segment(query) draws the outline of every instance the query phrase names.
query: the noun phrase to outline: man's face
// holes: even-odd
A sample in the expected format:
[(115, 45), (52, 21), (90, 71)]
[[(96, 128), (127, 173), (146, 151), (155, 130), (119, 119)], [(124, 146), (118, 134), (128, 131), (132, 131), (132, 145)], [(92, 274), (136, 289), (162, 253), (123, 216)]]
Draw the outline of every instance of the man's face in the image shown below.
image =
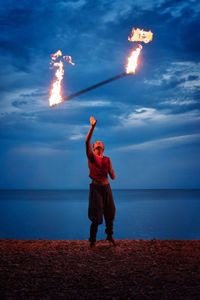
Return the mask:
[(95, 154), (99, 156), (103, 156), (104, 149), (104, 145), (102, 141), (96, 141), (93, 145), (93, 150)]
[(102, 147), (98, 146), (94, 149), (94, 153), (99, 156), (103, 156), (104, 149)]

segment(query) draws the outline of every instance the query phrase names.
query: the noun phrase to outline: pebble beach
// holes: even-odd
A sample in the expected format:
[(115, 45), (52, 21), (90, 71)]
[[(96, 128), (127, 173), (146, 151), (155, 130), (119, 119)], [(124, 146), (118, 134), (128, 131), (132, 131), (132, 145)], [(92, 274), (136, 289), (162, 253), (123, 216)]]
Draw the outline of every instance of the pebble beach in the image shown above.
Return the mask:
[(87, 240), (14, 240), (0, 239), (0, 299), (200, 299), (200, 240), (194, 240), (190, 241), (176, 240), (116, 240), (117, 246), (113, 246), (107, 241), (101, 240), (97, 241), (95, 248), (90, 248)]

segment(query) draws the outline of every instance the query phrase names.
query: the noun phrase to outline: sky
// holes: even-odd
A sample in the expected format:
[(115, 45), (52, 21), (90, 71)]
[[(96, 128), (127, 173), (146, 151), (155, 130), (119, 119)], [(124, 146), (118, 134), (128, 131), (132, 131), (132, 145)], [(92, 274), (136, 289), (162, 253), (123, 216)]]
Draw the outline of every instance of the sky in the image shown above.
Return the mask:
[[(90, 181), (85, 148), (85, 136), (89, 128), (89, 117), (93, 116), (98, 120), (92, 141), (103, 140), (105, 144), (105, 155), (111, 158), (116, 174), (116, 180), (111, 182), (113, 189), (168, 188), (200, 188), (200, 96), (200, 2), (195, 0), (176, 1), (172, 0), (160, 0), (156, 1), (138, 0), (93, 1), (89, 0), (68, 1), (60, 0), (39, 0), (31, 1), (1, 0), (0, 15), (0, 145), (0, 189), (87, 189)], [(144, 45), (135, 75), (123, 78), (52, 108), (48, 104), (49, 93), (55, 70), (50, 69), (50, 55), (60, 49), (66, 55), (71, 55), (75, 63), (74, 67), (65, 63), (65, 74), (62, 87), (63, 94), (68, 95), (81, 89), (123, 72), (130, 52), (136, 44), (127, 40), (133, 26), (152, 31), (154, 35), (151, 43)]]

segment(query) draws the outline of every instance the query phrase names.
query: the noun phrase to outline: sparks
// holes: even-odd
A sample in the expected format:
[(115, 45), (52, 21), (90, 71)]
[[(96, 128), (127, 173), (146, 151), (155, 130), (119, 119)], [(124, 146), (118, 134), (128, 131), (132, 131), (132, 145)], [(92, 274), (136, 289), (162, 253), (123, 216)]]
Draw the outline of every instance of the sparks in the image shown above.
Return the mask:
[(138, 58), (143, 47), (139, 44), (136, 48), (136, 49), (133, 50), (131, 54), (128, 58), (128, 62), (126, 68), (126, 72), (127, 74), (134, 73), (135, 73), (136, 67), (137, 69), (138, 62)]

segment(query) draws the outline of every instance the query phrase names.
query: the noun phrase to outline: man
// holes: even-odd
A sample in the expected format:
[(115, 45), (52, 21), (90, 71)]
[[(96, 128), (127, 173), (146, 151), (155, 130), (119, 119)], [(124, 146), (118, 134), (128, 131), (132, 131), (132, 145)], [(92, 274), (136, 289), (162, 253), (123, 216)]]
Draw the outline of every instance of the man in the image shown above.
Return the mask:
[(116, 210), (112, 193), (108, 179), (108, 173), (111, 179), (115, 179), (115, 175), (110, 158), (103, 155), (104, 151), (104, 144), (100, 141), (96, 141), (91, 147), (90, 141), (95, 127), (97, 122), (94, 117), (90, 117), (90, 128), (86, 137), (86, 152), (88, 159), (88, 164), (90, 172), (89, 176), (92, 180), (90, 187), (89, 199), (88, 216), (91, 221), (89, 242), (91, 247), (95, 246), (97, 230), (98, 230), (98, 225), (103, 223), (103, 217), (104, 215), (106, 227), (105, 232), (107, 235), (106, 239), (114, 245), (116, 245), (113, 236), (113, 223), (115, 215)]

